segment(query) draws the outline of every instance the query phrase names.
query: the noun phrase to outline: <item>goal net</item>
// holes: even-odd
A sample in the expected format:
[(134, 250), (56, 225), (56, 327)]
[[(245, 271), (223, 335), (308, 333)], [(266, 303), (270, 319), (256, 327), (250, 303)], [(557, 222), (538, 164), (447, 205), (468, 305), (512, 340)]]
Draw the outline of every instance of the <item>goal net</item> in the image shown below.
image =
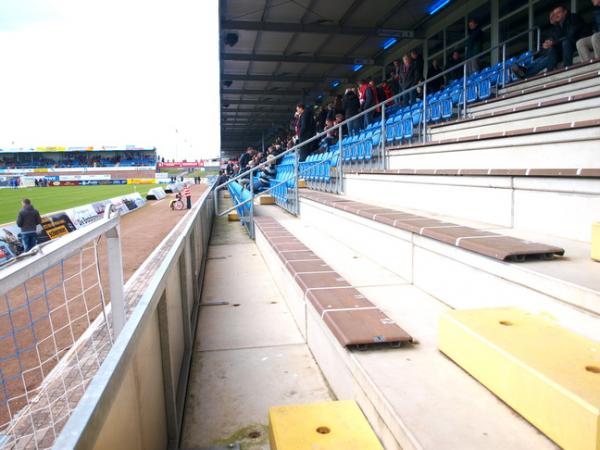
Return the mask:
[(112, 346), (112, 329), (107, 302), (108, 283), (105, 245), (100, 237), (95, 237), (83, 246), (61, 257), (53, 259), (51, 264), (44, 264), (45, 254), (31, 263), (31, 277), (3, 292), (0, 283), (0, 448), (50, 448)]

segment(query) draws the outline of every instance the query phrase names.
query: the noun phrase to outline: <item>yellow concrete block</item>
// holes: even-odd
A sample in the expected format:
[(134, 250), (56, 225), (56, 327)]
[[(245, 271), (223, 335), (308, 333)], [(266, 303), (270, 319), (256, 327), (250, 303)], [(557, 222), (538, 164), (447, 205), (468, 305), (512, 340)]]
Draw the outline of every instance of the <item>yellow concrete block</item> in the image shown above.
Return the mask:
[(223, 196), (225, 198), (231, 198), (231, 196), (230, 192), (226, 191), (224, 191)]
[(306, 181), (303, 179), (299, 179), (298, 182), (298, 188), (306, 188), (307, 186)]
[(593, 260), (600, 261), (600, 222), (592, 224), (592, 229), (591, 252), (591, 257)]
[(267, 196), (265, 195), (259, 197), (259, 204), (262, 205), (271, 205), (275, 204), (275, 198), (271, 196)]
[(269, 414), (270, 426), (270, 438), (271, 450), (384, 450), (357, 404), (353, 401), (336, 401), (324, 403), (284, 406), (270, 408)]
[(233, 211), (229, 213), (228, 214), (228, 221), (232, 222), (236, 221), (240, 221), (240, 218), (238, 213), (234, 211)]
[(450, 312), (441, 317), (439, 333), (439, 349), (560, 446), (566, 449), (589, 450), (600, 450), (600, 343), (587, 339), (557, 325), (549, 319), (515, 308), (468, 310)]

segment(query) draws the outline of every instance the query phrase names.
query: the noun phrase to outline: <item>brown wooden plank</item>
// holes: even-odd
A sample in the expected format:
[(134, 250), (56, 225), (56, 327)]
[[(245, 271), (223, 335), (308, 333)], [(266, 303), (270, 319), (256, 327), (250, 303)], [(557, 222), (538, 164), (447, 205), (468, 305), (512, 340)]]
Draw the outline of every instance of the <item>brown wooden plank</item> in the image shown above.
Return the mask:
[(297, 274), (294, 278), (303, 291), (326, 288), (347, 287), (351, 285), (348, 282), (336, 272), (323, 272), (319, 273), (307, 273)]
[(349, 347), (378, 344), (396, 344), (412, 342), (412, 337), (396, 324), (392, 321), (381, 311), (377, 309), (358, 309), (353, 311), (330, 311), (323, 314), (323, 319), (339, 342), (344, 346)]
[(323, 311), (335, 309), (358, 308), (363, 308), (375, 306), (366, 298), (366, 296), (353, 287), (347, 287), (349, 288), (326, 289), (312, 290), (307, 293), (307, 298), (315, 308), (319, 314), (323, 314)]
[(565, 251), (561, 248), (523, 240), (511, 237), (498, 235), (497, 237), (493, 237), (470, 239), (461, 239), (458, 243), (458, 247), (462, 248), (500, 260), (508, 260), (535, 255), (555, 255), (562, 256)]

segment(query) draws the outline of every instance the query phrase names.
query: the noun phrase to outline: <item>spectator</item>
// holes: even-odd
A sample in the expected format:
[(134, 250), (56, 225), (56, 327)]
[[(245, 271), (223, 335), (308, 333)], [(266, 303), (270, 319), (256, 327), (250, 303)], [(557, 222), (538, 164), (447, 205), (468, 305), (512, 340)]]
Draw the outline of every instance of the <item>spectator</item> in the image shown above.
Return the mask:
[(34, 208), (29, 199), (26, 198), (22, 200), (22, 208), (17, 217), (16, 222), (17, 226), (21, 229), (21, 239), (24, 250), (26, 252), (32, 249), (37, 243), (37, 226), (41, 224), (41, 217), (38, 211)]
[(239, 172), (242, 173), (249, 169), (247, 168), (248, 164), (254, 155), (256, 151), (253, 147), (248, 147), (245, 153), (240, 157), (239, 162)]
[[(371, 91), (372, 92), (374, 105), (379, 104), (380, 100), (380, 99), (375, 81), (371, 78), (369, 81), (369, 87)], [(381, 107), (377, 107), (375, 110), (375, 114), (379, 115), (381, 111)]]
[[(296, 111), (299, 117), (298, 133), (299, 143), (305, 142), (315, 135), (315, 123), (313, 113), (302, 104), (297, 104)], [(299, 148), (299, 160), (304, 161), (312, 152), (314, 148), (314, 141)]]
[(462, 58), (459, 52), (455, 50), (452, 52), (449, 63), (449, 67), (455, 67), (455, 69), (450, 72), (449, 78), (452, 80), (458, 79), (462, 79), (464, 74), (463, 68), (460, 64), (462, 63)]
[[(360, 103), (355, 91), (352, 87), (351, 89), (346, 89), (343, 99), (343, 103), (344, 115), (348, 120), (358, 114), (360, 110)], [(358, 133), (360, 129), (360, 125), (359, 120), (353, 119), (348, 122), (348, 131), (350, 134), (354, 134)]]
[[(483, 33), (477, 21), (473, 18), (468, 21), (468, 36), (466, 42), (466, 59), (472, 58), (482, 52), (483, 46)], [(479, 63), (477, 59), (472, 59), (467, 62), (467, 69), (469, 75), (479, 71)]]
[(417, 52), (416, 50), (412, 50), (410, 53), (411, 58), (415, 67), (416, 77), (417, 84), (424, 80), (424, 61), (422, 55)]
[[(417, 79), (416, 66), (412, 58), (407, 54), (405, 54), (402, 59), (403, 59), (403, 63), (402, 68), (400, 75), (400, 90), (405, 91), (417, 85)], [(403, 106), (407, 106), (414, 102), (416, 96), (416, 92), (413, 88), (410, 92), (405, 92), (402, 96), (402, 102)]]
[(576, 46), (578, 53), (583, 61), (587, 61), (596, 58), (600, 58), (600, 0), (592, 0), (594, 20), (594, 33), (591, 35), (580, 39), (576, 42)]
[(277, 170), (275, 158), (273, 155), (268, 155), (266, 161), (268, 163), (262, 166), (258, 181), (258, 185), (254, 186), (254, 193), (257, 193), (263, 190), (269, 188), (271, 180), (275, 179)]
[(191, 209), (191, 190), (188, 184), (186, 183), (184, 184), (183, 195), (186, 200), (186, 205), (188, 210)]
[(227, 182), (229, 178), (225, 173), (225, 171), (220, 169), (219, 174), (216, 182), (216, 186), (218, 186)]
[(534, 55), (534, 60), (527, 66), (520, 66), (514, 63), (511, 68), (512, 72), (516, 74), (518, 78), (522, 79), (530, 77), (544, 70), (553, 70), (556, 66), (558, 62), (558, 56), (553, 38), (550, 37), (545, 39), (542, 45), (542, 49)]
[(576, 44), (582, 33), (583, 29), (583, 23), (578, 15), (570, 13), (562, 4), (553, 8), (550, 13), (549, 17), (552, 28), (552, 35), (555, 47), (559, 57), (559, 62), (562, 61), (564, 67), (571, 66), (573, 62), (573, 57)]
[(402, 65), (400, 60), (394, 60), (393, 63), (393, 67), (391, 75), (392, 83), (391, 83), (393, 94), (393, 95), (397, 95), (400, 91), (400, 76)]
[[(364, 79), (360, 81), (359, 90), (359, 98), (362, 111), (365, 111), (375, 105), (375, 100), (372, 89), (369, 84), (369, 80)], [(371, 122), (374, 115), (373, 109), (364, 115), (364, 126), (367, 126)]]
[[(436, 92), (442, 89), (445, 84), (443, 75), (427, 83), (427, 92), (428, 94)], [(442, 73), (444, 69), (439, 65), (438, 59), (433, 59), (429, 68), (428, 67), (428, 72), (427, 77), (430, 79)]]

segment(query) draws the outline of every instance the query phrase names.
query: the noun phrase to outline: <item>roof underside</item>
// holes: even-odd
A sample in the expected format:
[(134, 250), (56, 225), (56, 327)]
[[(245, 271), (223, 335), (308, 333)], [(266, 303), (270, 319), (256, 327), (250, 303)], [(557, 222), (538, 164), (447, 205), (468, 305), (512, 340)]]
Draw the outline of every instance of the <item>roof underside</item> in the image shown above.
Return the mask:
[[(334, 79), (344, 83), (356, 80), (362, 72), (353, 72), (353, 64), (362, 63), (367, 68), (383, 64), (383, 44), (390, 36), (419, 42), (421, 26), (428, 17), (427, 8), (430, 2), (415, 0), (337, 0), (329, 2), (314, 0), (220, 0), (221, 42), (221, 134), (222, 150), (229, 152), (241, 151), (249, 145), (259, 142), (263, 134), (267, 139), (279, 129), (287, 127), (291, 118), (294, 105), (299, 101), (313, 104), (318, 95), (328, 96), (332, 91), (331, 85)], [(225, 36), (229, 33), (237, 33), (239, 40), (234, 46), (225, 45)]]

